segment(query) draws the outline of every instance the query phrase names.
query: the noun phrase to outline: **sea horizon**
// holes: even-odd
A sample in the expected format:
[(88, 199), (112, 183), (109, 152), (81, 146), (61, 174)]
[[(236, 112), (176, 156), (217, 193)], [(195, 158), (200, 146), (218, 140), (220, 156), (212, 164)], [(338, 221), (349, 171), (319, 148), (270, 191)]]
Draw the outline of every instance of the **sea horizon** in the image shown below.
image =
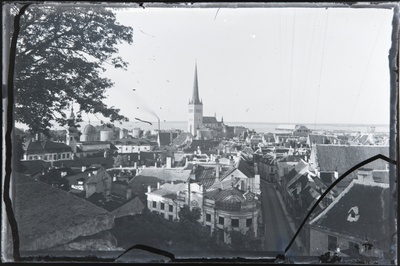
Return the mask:
[[(274, 132), (275, 128), (280, 125), (303, 125), (307, 127), (311, 130), (318, 131), (322, 130), (331, 131), (338, 130), (357, 132), (367, 132), (369, 127), (374, 126), (376, 133), (390, 133), (390, 124), (362, 124), (328, 123), (285, 123), (263, 122), (234, 122), (224, 121), (225, 124), (229, 126), (243, 126), (251, 130), (262, 133)], [(145, 130), (158, 130), (158, 121), (148, 121), (144, 122), (138, 121), (128, 121), (130, 122), (117, 123), (113, 123), (116, 127), (129, 129), (138, 128)], [(187, 131), (187, 121), (160, 121), (160, 130), (168, 130), (173, 129)], [(101, 125), (101, 121), (90, 121), (90, 124), (95, 125)], [(85, 121), (78, 123), (82, 126), (89, 124), (89, 121)]]

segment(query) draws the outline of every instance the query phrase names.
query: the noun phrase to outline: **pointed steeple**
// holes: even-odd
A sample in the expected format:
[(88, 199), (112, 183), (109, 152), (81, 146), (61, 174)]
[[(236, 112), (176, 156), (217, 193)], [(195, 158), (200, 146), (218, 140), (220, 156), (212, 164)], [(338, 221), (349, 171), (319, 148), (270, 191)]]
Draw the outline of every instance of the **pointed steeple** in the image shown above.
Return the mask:
[(199, 98), (198, 84), (197, 71), (197, 63), (196, 61), (195, 68), (194, 84), (192, 98), (191, 103), (194, 104), (202, 104)]
[(73, 106), (73, 102), (71, 105), (71, 111), (69, 119), (73, 121), (75, 120), (75, 116)]

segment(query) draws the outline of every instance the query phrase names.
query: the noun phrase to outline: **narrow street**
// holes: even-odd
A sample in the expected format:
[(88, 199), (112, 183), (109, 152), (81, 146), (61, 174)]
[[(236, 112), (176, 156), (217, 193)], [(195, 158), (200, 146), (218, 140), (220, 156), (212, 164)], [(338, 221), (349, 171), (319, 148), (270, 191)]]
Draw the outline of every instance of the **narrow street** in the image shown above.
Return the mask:
[[(294, 234), (290, 226), (287, 218), (280, 202), (276, 191), (273, 184), (262, 181), (261, 183), (262, 199), (261, 197), (262, 212), (262, 216), (264, 224), (265, 240), (264, 244), (265, 250), (270, 251), (276, 251), (278, 255), (278, 253), (283, 254), (285, 249), (290, 242)], [(295, 241), (286, 255), (299, 255), (299, 249)]]

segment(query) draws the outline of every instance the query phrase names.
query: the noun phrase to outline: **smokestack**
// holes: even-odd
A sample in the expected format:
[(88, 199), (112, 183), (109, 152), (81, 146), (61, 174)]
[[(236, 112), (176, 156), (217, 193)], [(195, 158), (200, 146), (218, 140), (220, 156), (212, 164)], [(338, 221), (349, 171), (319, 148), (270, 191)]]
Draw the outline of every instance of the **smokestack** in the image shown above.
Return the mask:
[(160, 119), (158, 117), (158, 132), (160, 132)]
[(157, 189), (160, 189), (160, 182), (157, 182)]
[(151, 186), (149, 186), (151, 185), (147, 186), (147, 192), (150, 193), (151, 193)]

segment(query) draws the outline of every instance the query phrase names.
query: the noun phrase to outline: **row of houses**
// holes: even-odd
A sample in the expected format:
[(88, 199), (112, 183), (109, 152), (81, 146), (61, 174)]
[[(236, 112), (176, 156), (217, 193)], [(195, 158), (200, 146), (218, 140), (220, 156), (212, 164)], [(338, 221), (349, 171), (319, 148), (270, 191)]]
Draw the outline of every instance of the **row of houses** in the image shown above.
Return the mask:
[[(388, 163), (383, 160), (376, 160), (352, 172), (335, 186), (320, 202), (311, 214), (306, 227), (301, 231), (299, 236), (305, 245), (309, 255), (318, 256), (329, 250), (338, 254), (343, 257), (349, 256), (363, 258), (382, 258), (389, 255), (391, 241), (388, 216), (389, 204), (389, 171)], [(273, 155), (274, 149), (266, 150), (257, 160), (260, 175), (262, 179), (276, 184), (277, 188), (283, 199), (285, 205), (298, 227), (327, 189), (345, 173), (359, 163), (378, 154), (389, 157), (389, 147), (374, 145), (353, 145), (315, 144), (311, 146), (309, 156), (293, 155), (286, 155), (280, 158)]]

